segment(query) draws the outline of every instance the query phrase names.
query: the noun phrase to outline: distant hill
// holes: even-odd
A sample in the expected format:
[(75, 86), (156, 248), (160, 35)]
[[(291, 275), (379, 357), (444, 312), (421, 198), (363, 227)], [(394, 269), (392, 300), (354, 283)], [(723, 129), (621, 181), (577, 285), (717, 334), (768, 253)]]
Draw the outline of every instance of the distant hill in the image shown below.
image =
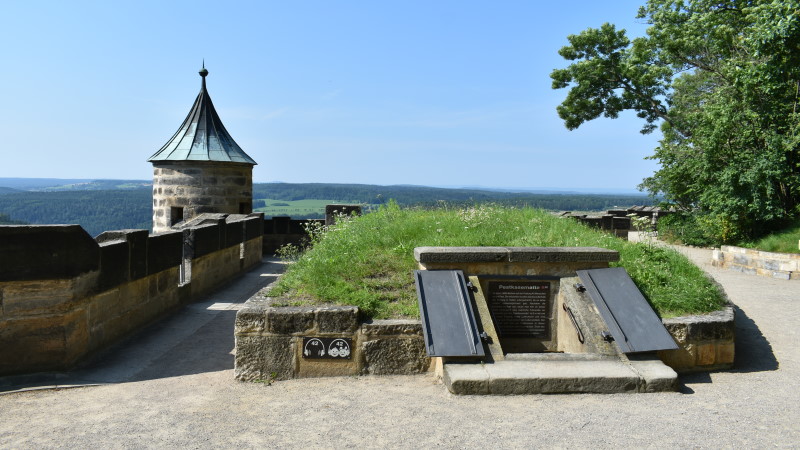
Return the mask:
[(618, 207), (626, 207), (634, 205), (648, 205), (653, 203), (652, 199), (645, 195), (558, 193), (538, 194), (540, 193), (494, 191), (474, 189), (456, 189), (401, 185), (389, 186), (354, 184), (308, 183), (256, 183), (253, 189), (254, 199), (268, 199), (292, 201), (306, 199), (339, 199), (344, 202), (370, 204), (381, 204), (392, 199), (403, 205), (435, 206), (444, 203), (454, 206), (467, 205), (484, 202), (492, 202), (508, 206), (519, 207), (527, 206), (552, 210), (597, 211)]
[[(11, 181), (12, 186), (0, 187), (0, 212), (6, 221), (39, 224), (81, 224), (92, 236), (108, 230), (129, 229), (150, 229), (152, 218), (152, 193), (149, 180), (72, 180), (0, 178), (0, 186)], [(599, 211), (617, 207), (652, 204), (652, 200), (644, 195), (600, 195), (569, 193), (552, 193), (542, 194), (494, 191), (475, 189), (453, 189), (418, 186), (389, 186), (354, 184), (308, 183), (256, 183), (253, 188), (255, 204), (264, 199), (291, 201), (314, 199), (376, 206), (392, 200), (407, 206), (435, 207), (445, 205), (452, 207), (468, 206), (488, 202), (513, 207), (529, 206), (551, 210)], [(322, 217), (321, 212), (305, 217)]]
[(13, 220), (11, 218), (4, 214), (0, 214), (0, 225), (26, 225), (27, 223), (23, 221)]
[(80, 190), (102, 190), (135, 189), (150, 188), (153, 182), (149, 180), (105, 180), (71, 179), (35, 178), (0, 178), (0, 189), (7, 188), (12, 188), (16, 190), (29, 191), (57, 191)]
[(93, 237), (105, 231), (131, 228), (138, 229), (150, 229), (152, 225), (152, 194), (150, 189), (127, 190), (40, 192), (33, 191), (0, 195), (0, 214), (8, 215), (8, 220), (27, 222), (33, 224), (79, 224)]
[(0, 178), (0, 187), (4, 187), (13, 188), (19, 190), (33, 190), (40, 189), (52, 186), (56, 186), (84, 182), (90, 180), (68, 179), (40, 178)]

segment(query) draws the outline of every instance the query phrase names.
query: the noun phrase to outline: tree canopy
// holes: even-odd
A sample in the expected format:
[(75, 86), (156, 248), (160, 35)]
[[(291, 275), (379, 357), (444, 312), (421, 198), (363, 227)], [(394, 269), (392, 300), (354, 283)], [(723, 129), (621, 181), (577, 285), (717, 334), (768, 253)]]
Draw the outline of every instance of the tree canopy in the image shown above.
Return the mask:
[(570, 88), (566, 98), (556, 110), (569, 130), (602, 116), (615, 119), (622, 111), (631, 110), (644, 120), (643, 133), (653, 132), (659, 125), (663, 136), (651, 157), (660, 163), (660, 169), (639, 186), (693, 212), (710, 234), (721, 243), (757, 236), (800, 215), (800, 149), (798, 145), (800, 78), (800, 0), (651, 0), (639, 9), (637, 17), (650, 25), (645, 36), (629, 39), (625, 32), (608, 23), (568, 37), (569, 44), (558, 53), (571, 63), (565, 68), (552, 71), (553, 89)]

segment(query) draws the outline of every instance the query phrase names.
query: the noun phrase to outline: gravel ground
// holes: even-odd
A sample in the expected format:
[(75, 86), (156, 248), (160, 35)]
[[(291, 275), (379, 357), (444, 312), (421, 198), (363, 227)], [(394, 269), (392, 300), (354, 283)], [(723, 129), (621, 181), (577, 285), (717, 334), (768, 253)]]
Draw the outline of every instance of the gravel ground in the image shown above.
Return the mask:
[(278, 382), (271, 385), (237, 383), (233, 378), (232, 329), (236, 306), (280, 271), (274, 263), (266, 264), (230, 288), (129, 340), (89, 367), (49, 381), (50, 385), (111, 383), (80, 388), (31, 390), (0, 395), (0, 448), (128, 448), (157, 447), (396, 448), (439, 447), (446, 448), (599, 447), (800, 447), (800, 389), (800, 342), (797, 329), (800, 324), (800, 281), (782, 281), (711, 268), (709, 250), (680, 248), (722, 285), (737, 308), (737, 345), (736, 370), (682, 377), (682, 392), (653, 394), (492, 396), (461, 397), (452, 395), (430, 375), (307, 379)]

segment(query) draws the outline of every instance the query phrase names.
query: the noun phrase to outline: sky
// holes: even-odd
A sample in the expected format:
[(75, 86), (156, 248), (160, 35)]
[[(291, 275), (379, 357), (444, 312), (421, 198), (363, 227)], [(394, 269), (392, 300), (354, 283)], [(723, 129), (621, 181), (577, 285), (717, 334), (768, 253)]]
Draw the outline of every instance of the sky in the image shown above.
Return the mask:
[(153, 167), (146, 160), (171, 138), (190, 109), (202, 82), (197, 72), (206, 61), (208, 90), (223, 123), (240, 146), (258, 162), (252, 174), (255, 182), (400, 184), (505, 188), (549, 188), (629, 192), (658, 168), (656, 162), (644, 159), (656, 146), (660, 134), (640, 135), (641, 121), (631, 113), (614, 120), (601, 118), (568, 132), (555, 110), (568, 90), (552, 90), (549, 73), (568, 64), (557, 53), (570, 35), (610, 21), (633, 36), (643, 35), (647, 26), (635, 18), (641, 0), (587, 1), (301, 1), (68, 1), (4, 0), (0, 22), (0, 102), (0, 132), (2, 136), (0, 177), (120, 179), (151, 179)]

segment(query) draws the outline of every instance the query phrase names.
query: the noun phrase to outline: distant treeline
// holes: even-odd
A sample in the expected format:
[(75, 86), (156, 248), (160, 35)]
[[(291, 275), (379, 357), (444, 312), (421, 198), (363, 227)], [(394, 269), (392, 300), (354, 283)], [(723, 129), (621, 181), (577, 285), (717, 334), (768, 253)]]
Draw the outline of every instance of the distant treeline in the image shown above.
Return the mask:
[(34, 224), (79, 224), (93, 237), (107, 230), (130, 229), (150, 229), (152, 225), (152, 189), (136, 189), (134, 190), (102, 190), (47, 192), (25, 192), (0, 195), (0, 213), (7, 216), (11, 220), (22, 221)]
[(4, 214), (0, 214), (0, 225), (23, 225), (27, 224), (27, 222), (16, 220), (12, 220), (9, 216)]
[[(652, 203), (648, 197), (640, 196), (576, 194), (543, 194), (496, 192), (473, 189), (451, 189), (410, 186), (388, 186), (345, 184), (316, 184), (260, 183), (254, 185), (254, 199), (268, 198), (277, 200), (336, 199), (343, 203), (381, 204), (393, 199), (402, 205), (409, 206), (435, 207), (445, 205), (452, 207), (466, 206), (487, 202), (516, 207), (528, 206), (552, 210), (595, 211), (605, 210), (616, 206), (625, 207)], [(50, 192), (17, 192), (0, 194), (0, 220), (6, 222), (25, 222), (33, 224), (80, 224), (93, 236), (107, 230), (130, 229), (150, 229), (152, 224), (152, 190), (145, 188), (102, 190), (74, 190)], [(321, 215), (309, 214), (295, 218), (317, 218)], [(89, 189), (95, 189), (97, 185), (89, 184)], [(124, 184), (114, 180), (117, 185)]]
[(519, 193), (470, 189), (452, 189), (415, 186), (388, 186), (349, 184), (305, 183), (301, 184), (283, 183), (260, 183), (254, 185), (254, 198), (267, 198), (279, 200), (328, 199), (335, 198), (345, 202), (372, 204), (382, 204), (391, 199), (402, 205), (438, 206), (443, 203), (454, 206), (473, 205), (477, 203), (490, 202), (515, 207), (532, 207), (553, 210), (598, 211), (616, 207), (627, 207), (635, 205), (649, 205), (653, 203), (652, 199), (644, 195), (612, 195), (564, 193)]

